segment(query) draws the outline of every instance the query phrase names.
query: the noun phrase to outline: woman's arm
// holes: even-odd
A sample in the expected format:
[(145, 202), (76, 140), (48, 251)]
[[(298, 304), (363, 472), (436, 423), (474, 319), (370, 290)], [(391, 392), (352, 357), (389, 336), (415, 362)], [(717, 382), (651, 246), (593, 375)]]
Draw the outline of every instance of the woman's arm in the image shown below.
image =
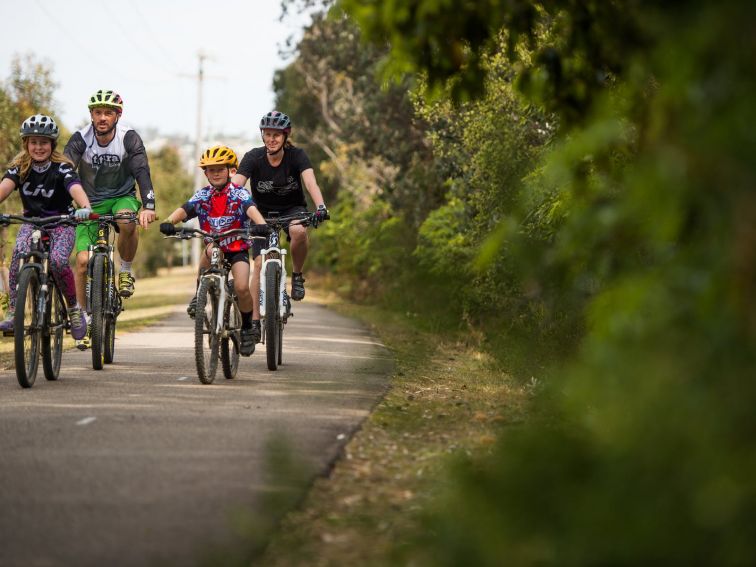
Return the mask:
[(303, 171), (301, 174), (302, 180), (313, 202), (316, 207), (323, 205), (324, 207), (324, 200), (320, 189), (318, 185), (314, 174), (314, 170), (311, 168)]

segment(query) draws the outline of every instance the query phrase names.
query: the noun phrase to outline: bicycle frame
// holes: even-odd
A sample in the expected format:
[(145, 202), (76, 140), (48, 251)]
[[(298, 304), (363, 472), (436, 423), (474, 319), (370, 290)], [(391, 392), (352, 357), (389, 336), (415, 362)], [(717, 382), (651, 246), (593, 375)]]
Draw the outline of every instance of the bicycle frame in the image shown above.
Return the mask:
[[(222, 257), (221, 252), (218, 246), (214, 246), (211, 255), (211, 267), (203, 273), (200, 279), (211, 279), (215, 280), (215, 287), (219, 290), (218, 297), (218, 313), (224, 313), (228, 296), (227, 284), (228, 282), (228, 272), (222, 265)], [(227, 330), (224, 330), (224, 321), (222, 316), (217, 318), (215, 332), (225, 337)]]
[(30, 252), (23, 254), (20, 258), (18, 271), (19, 277), (23, 269), (36, 269), (38, 274), (40, 285), (40, 290), (37, 307), (38, 319), (38, 327), (34, 329), (35, 331), (44, 326), (44, 317), (50, 297), (49, 293), (50, 289), (49, 282), (49, 253), (45, 248), (43, 241), (43, 232), (39, 227), (32, 230)]

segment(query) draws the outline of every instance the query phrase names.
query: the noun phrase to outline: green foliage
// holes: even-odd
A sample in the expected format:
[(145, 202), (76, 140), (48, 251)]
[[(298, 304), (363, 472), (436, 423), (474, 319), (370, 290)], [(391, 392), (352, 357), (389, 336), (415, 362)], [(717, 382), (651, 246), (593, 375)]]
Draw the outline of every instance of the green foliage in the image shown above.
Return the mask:
[[(715, 5), (691, 1), (665, 5), (648, 2), (499, 2), (342, 0), (338, 5), (357, 21), (370, 50), (417, 91), (410, 95), (431, 162), (422, 164), (442, 179), (436, 199), (416, 217), (407, 192), (391, 192), (391, 180), (418, 174), (417, 162), (396, 160), (387, 145), (376, 144), (368, 161), (359, 139), (379, 140), (386, 123), (376, 118), (320, 166), (327, 172), (338, 156), (347, 181), (339, 184), (346, 221), (329, 242), (330, 261), (344, 282), (360, 282), (361, 295), (396, 299), (391, 290), (402, 289), (402, 302), (429, 319), (441, 310), (454, 312), (457, 323), (511, 362), (509, 337), (531, 335), (532, 353), (558, 340), (569, 357), (550, 373), (537, 407), (542, 418), (502, 434), (493, 453), (457, 463), (449, 478), (448, 492), (426, 516), (428, 538), (406, 552), (416, 564), (718, 564), (752, 564), (756, 558), (752, 535), (756, 522), (753, 370), (756, 366), (756, 167), (754, 44), (750, 39), (756, 14), (753, 4), (734, 0)], [(388, 180), (377, 175), (371, 192), (358, 192), (348, 179), (368, 179), (371, 162), (397, 168)], [(405, 250), (400, 263), (383, 249)], [(432, 303), (412, 293), (418, 288), (433, 298)], [(377, 59), (362, 71), (381, 69)]]
[[(152, 180), (156, 195), (157, 213), (158, 217), (165, 218), (192, 195), (192, 177), (185, 171), (176, 148), (170, 146), (166, 146), (160, 150), (149, 155), (149, 160)], [(139, 251), (137, 256), (139, 272), (143, 275), (154, 274), (158, 268), (180, 264), (181, 258), (181, 245), (178, 241), (165, 239), (158, 230), (159, 220), (146, 231), (140, 231)]]

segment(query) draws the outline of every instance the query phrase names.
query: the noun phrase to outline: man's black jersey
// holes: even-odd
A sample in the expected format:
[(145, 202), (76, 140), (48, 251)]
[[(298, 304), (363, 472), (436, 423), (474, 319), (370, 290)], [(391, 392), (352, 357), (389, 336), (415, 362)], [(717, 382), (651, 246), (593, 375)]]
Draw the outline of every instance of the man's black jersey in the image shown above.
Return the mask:
[(80, 179), (70, 164), (66, 163), (49, 162), (42, 168), (32, 165), (26, 178), (21, 181), (19, 169), (15, 167), (8, 169), (2, 178), (12, 180), (19, 191), (24, 210), (24, 216), (33, 217), (46, 217), (69, 213), (73, 200), (70, 194), (70, 189), (73, 184), (80, 183)]
[(306, 206), (305, 196), (301, 179), (301, 173), (308, 169), (312, 169), (312, 165), (304, 150), (294, 147), (288, 147), (284, 149), (284, 156), (281, 163), (276, 167), (271, 166), (267, 158), (267, 152), (265, 146), (249, 150), (244, 156), (237, 172), (250, 180), (250, 186), (254, 202), (261, 211), (266, 211), (282, 209), (298, 206)]

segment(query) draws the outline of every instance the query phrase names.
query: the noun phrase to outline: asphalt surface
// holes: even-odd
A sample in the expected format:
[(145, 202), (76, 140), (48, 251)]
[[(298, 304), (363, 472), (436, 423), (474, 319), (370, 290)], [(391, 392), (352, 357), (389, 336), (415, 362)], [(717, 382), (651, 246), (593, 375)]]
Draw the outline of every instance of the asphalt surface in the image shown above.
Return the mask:
[(273, 373), (267, 370), (263, 345), (251, 358), (242, 358), (236, 380), (225, 380), (219, 367), (214, 385), (201, 385), (194, 370), (192, 323), (181, 310), (156, 326), (117, 338), (115, 362), (99, 372), (91, 369), (91, 353), (65, 352), (59, 381), (47, 382), (40, 369), (36, 384), (29, 391), (18, 387), (13, 369), (0, 374), (0, 565), (46, 566), (67, 565), (195, 565), (201, 562), (214, 564), (244, 545), (256, 518), (268, 513), (265, 496), (282, 488), (269, 459), (271, 446), (280, 448), (282, 439), (308, 478), (328, 471), (339, 452), (385, 390), (392, 365), (390, 354), (364, 327), (321, 306), (305, 303), (295, 305), (295, 315), (286, 327), (283, 366)]

